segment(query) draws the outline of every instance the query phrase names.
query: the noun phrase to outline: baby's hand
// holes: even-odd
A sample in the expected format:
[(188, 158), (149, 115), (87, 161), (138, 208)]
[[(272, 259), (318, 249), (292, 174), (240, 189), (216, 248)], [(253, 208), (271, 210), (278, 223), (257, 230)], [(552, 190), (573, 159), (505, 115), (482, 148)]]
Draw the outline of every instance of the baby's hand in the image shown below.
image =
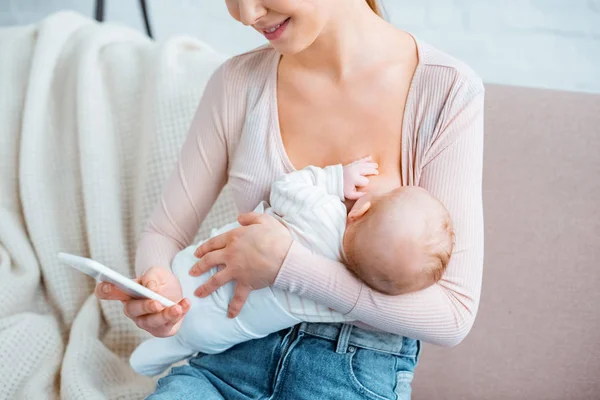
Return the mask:
[(367, 176), (378, 175), (378, 164), (373, 162), (372, 161), (372, 157), (369, 156), (353, 162), (343, 167), (343, 185), (345, 197), (349, 200), (355, 200), (361, 197), (365, 193), (358, 191), (358, 188), (367, 186), (369, 182)]

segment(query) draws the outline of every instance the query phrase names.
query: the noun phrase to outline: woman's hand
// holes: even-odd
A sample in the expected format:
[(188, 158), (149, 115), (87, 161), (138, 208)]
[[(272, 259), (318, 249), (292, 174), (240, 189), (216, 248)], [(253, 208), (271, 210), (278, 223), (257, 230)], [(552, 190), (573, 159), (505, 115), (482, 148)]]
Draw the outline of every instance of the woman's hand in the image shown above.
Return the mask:
[(189, 299), (182, 299), (182, 290), (178, 279), (169, 269), (158, 267), (151, 267), (139, 278), (134, 280), (140, 284), (170, 300), (178, 302), (176, 305), (166, 308), (157, 301), (149, 299), (136, 299), (124, 293), (111, 283), (101, 282), (96, 286), (95, 293), (98, 298), (108, 300), (120, 300), (124, 305), (125, 315), (134, 321), (138, 327), (147, 331), (157, 337), (166, 337), (174, 335), (178, 330), (183, 320), (184, 315), (189, 311), (190, 303)]
[(239, 216), (238, 221), (243, 226), (210, 239), (198, 247), (194, 254), (199, 260), (190, 271), (191, 275), (198, 276), (216, 266), (222, 267), (220, 271), (214, 275), (203, 285), (196, 290), (195, 295), (199, 297), (206, 297), (220, 287), (230, 281), (235, 280), (237, 284), (234, 296), (229, 305), (228, 315), (231, 319), (237, 316), (251, 291), (272, 285), (292, 243), (292, 238), (287, 228), (273, 217), (269, 215), (256, 213), (247, 213)]

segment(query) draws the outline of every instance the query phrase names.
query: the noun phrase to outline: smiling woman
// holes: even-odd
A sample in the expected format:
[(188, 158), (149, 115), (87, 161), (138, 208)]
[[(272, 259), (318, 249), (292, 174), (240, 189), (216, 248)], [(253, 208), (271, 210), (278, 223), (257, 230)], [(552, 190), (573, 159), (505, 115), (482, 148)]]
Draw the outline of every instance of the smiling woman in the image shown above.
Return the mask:
[(319, 319), (301, 318), (302, 323), (214, 355), (200, 354), (161, 379), (152, 398), (246, 399), (267, 397), (295, 399), (410, 399), (410, 385), (419, 354), (420, 340), (450, 347), (459, 343), (471, 329), (479, 301), (483, 256), (483, 222), (481, 192), (483, 140), (483, 84), (467, 66), (389, 24), (377, 14), (376, 2), (361, 0), (225, 0), (233, 18), (265, 35), (270, 44), (230, 59), (216, 71), (205, 89), (176, 166), (139, 242), (135, 265), (140, 282), (179, 304), (168, 309), (151, 301), (132, 299), (110, 286), (98, 286), (97, 293), (100, 298), (123, 300), (126, 313), (140, 327), (157, 336), (175, 336), (190, 305), (170, 267), (174, 256), (190, 245), (200, 225), (227, 182), (239, 212), (247, 213), (269, 198), (272, 183), (281, 176), (311, 165), (321, 167), (343, 164), (371, 155), (379, 167), (379, 175), (369, 178), (368, 193), (384, 193), (401, 186), (421, 186), (443, 204), (453, 220), (455, 237), (454, 253), (439, 282), (423, 290), (395, 296), (383, 295), (360, 280), (341, 262), (316, 253), (290, 237), (290, 232), (271, 215), (250, 213), (238, 217), (242, 226), (210, 239), (196, 250), (202, 271), (220, 267), (195, 293), (204, 298), (220, 287), (237, 282), (228, 310), (235, 316), (249, 296), (268, 286), (289, 292), (343, 316), (345, 323), (334, 323), (319, 313)]
[(265, 35), (266, 38), (271, 41), (277, 40), (285, 30), (289, 21), (290, 21), (290, 18), (286, 18), (283, 22), (276, 24), (277, 25), (262, 30)]
[[(247, 26), (251, 26), (266, 37), (276, 49), (283, 53), (296, 53), (308, 47), (319, 37), (321, 32), (329, 30), (338, 30), (332, 23), (343, 22), (336, 18), (332, 18), (333, 15), (344, 15), (343, 9), (348, 7), (366, 9), (365, 4), (375, 13), (380, 16), (380, 9), (377, 0), (373, 0), (344, 2), (329, 0), (320, 5), (313, 0), (298, 2), (291, 0), (270, 0), (249, 2), (240, 0), (225, 0), (229, 11), (233, 18)], [(294, 33), (286, 33), (286, 31), (293, 29)]]

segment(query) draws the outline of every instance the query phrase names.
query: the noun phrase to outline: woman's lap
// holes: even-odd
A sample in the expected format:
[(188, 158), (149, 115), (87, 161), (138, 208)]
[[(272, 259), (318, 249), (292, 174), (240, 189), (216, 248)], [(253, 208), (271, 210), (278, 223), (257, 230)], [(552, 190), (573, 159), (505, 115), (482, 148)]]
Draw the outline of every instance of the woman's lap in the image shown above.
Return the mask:
[(419, 343), (410, 339), (394, 337), (398, 345), (384, 345), (388, 334), (380, 334), (375, 337), (363, 330), (348, 328), (338, 329), (339, 335), (335, 340), (329, 324), (303, 324), (286, 332), (275, 333), (265, 338), (241, 344), (223, 353), (215, 355), (200, 355), (191, 359), (189, 365), (173, 368), (170, 374), (160, 379), (155, 393), (150, 396), (150, 400), (171, 399), (225, 399), (230, 400), (267, 399), (314, 399), (341, 398), (350, 400), (359, 399), (409, 399), (411, 382), (419, 351)]
[(148, 399), (159, 399), (214, 400), (225, 400), (219, 391), (201, 371), (189, 365), (180, 366), (172, 368), (169, 374), (159, 380), (155, 392), (148, 397)]
[(187, 393), (193, 393), (198, 398), (210, 400), (216, 399), (241, 400), (264, 398), (270, 390), (282, 349), (281, 345), (285, 337), (285, 333), (275, 333), (265, 338), (240, 344), (222, 353), (213, 355), (201, 354), (191, 358), (188, 365), (173, 368), (169, 374), (158, 381), (157, 390), (148, 398), (152, 400), (194, 398), (193, 395), (187, 398)]

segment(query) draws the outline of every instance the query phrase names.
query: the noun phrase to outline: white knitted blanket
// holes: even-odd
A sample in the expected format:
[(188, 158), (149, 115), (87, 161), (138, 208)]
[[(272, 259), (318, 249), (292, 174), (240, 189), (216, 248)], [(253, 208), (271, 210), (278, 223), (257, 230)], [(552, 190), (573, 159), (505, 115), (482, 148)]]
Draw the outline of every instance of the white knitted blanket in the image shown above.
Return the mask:
[[(188, 38), (176, 38), (159, 46), (133, 30), (118, 26), (102, 25), (72, 13), (58, 13), (33, 26), (0, 29), (0, 399), (140, 399), (154, 388), (154, 381), (135, 374), (128, 365), (129, 354), (146, 335), (123, 316), (121, 302), (99, 302), (92, 294), (95, 281), (60, 263), (56, 256), (59, 250), (90, 257), (132, 277), (137, 238), (175, 162), (202, 90), (212, 71), (225, 59), (201, 43)], [(205, 236), (209, 229), (232, 219), (234, 212), (225, 194), (197, 236)]]

